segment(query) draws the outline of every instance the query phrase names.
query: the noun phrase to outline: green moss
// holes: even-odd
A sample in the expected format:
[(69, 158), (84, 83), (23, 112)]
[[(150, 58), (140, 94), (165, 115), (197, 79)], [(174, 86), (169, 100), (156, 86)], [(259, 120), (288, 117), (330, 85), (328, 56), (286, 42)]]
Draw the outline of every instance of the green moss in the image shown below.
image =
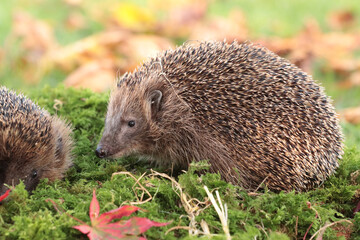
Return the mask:
[[(65, 212), (87, 223), (90, 222), (88, 214), (93, 188), (97, 189), (97, 195), (102, 213), (137, 200), (143, 195), (132, 177), (126, 174), (112, 175), (116, 171), (129, 171), (138, 179), (144, 172), (148, 172), (151, 167), (147, 162), (140, 162), (133, 158), (110, 160), (99, 159), (95, 157), (94, 151), (103, 128), (108, 98), (108, 94), (97, 94), (87, 90), (66, 89), (60, 86), (56, 88), (47, 87), (39, 91), (25, 93), (52, 114), (57, 114), (72, 123), (75, 143), (73, 167), (67, 172), (65, 179), (49, 183), (46, 179), (41, 181), (36, 190), (30, 195), (25, 191), (23, 184), (19, 184), (11, 193), (8, 199), (0, 205), (0, 236), (5, 239), (78, 239), (83, 235), (72, 228), (77, 222), (65, 214)], [(184, 193), (201, 201), (208, 199), (202, 186), (206, 185), (211, 190), (217, 189), (223, 201), (228, 207), (229, 230), (234, 239), (287, 239), (302, 238), (310, 226), (308, 237), (327, 223), (354, 217), (354, 229), (353, 238), (360, 234), (360, 214), (353, 215), (352, 211), (356, 204), (355, 196), (360, 183), (359, 178), (350, 175), (360, 168), (360, 152), (355, 148), (346, 148), (337, 173), (317, 189), (304, 193), (273, 193), (265, 190), (256, 196), (250, 196), (238, 187), (222, 181), (219, 174), (205, 173), (209, 165), (205, 162), (193, 164), (187, 172), (179, 175), (177, 179)], [(201, 236), (188, 236), (188, 230), (180, 229), (174, 230), (165, 235), (166, 230), (176, 226), (189, 226), (190, 222), (178, 196), (169, 180), (156, 176), (145, 175), (139, 182), (151, 193), (152, 200), (141, 205), (142, 210), (137, 215), (161, 222), (173, 221), (169, 226), (151, 229), (146, 233), (147, 239), (197, 239)], [(196, 218), (200, 230), (200, 220), (205, 220), (209, 226), (210, 232), (217, 235), (214, 239), (224, 239), (221, 223), (215, 209), (211, 206), (201, 211)], [(336, 239), (334, 230), (329, 228), (324, 235), (324, 239)], [(53, 205), (48, 199), (52, 199), (58, 206), (58, 211)], [(143, 200), (149, 198), (145, 193)], [(308, 207), (309, 202), (312, 208)]]

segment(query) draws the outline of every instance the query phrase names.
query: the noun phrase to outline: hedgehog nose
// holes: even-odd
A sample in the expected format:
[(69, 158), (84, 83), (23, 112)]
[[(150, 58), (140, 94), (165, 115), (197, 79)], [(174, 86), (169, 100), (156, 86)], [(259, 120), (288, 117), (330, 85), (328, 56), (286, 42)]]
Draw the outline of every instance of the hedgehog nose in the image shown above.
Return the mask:
[(100, 158), (104, 158), (107, 154), (106, 151), (99, 146), (98, 146), (95, 152), (96, 156)]

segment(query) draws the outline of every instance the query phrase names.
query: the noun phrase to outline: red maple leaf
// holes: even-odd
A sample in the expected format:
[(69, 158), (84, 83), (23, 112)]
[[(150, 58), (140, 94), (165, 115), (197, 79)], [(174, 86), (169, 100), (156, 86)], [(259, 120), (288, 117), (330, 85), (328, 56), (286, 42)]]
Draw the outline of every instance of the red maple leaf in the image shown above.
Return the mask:
[(4, 200), (6, 198), (7, 198), (11, 190), (12, 189), (8, 189), (4, 194), (0, 196), (0, 202)]
[(88, 236), (90, 240), (106, 239), (110, 240), (121, 239), (145, 239), (145, 238), (137, 236), (146, 231), (153, 226), (158, 227), (166, 225), (170, 223), (160, 223), (152, 221), (146, 218), (133, 217), (128, 220), (122, 220), (111, 224), (111, 220), (129, 216), (136, 211), (140, 210), (140, 208), (135, 206), (124, 206), (99, 215), (100, 210), (99, 203), (96, 197), (95, 188), (93, 192), (93, 197), (90, 206), (90, 211), (89, 213), (91, 222), (91, 226), (85, 224), (72, 227), (80, 231)]

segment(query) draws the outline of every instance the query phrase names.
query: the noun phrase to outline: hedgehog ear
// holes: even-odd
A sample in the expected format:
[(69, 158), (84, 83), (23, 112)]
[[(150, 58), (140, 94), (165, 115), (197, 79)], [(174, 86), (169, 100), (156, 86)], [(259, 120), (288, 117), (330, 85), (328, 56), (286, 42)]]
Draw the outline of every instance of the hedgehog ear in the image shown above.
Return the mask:
[(160, 104), (162, 97), (162, 92), (159, 90), (153, 90), (155, 91), (151, 92), (150, 96), (151, 112), (151, 116), (154, 117), (159, 110), (160, 108)]

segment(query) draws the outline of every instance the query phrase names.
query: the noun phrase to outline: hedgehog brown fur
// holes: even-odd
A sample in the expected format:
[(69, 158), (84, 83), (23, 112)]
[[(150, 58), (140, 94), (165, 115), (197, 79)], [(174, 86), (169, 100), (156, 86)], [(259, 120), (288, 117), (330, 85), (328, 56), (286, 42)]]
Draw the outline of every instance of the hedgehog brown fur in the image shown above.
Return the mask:
[(186, 169), (191, 161), (209, 160), (212, 172), (219, 172), (226, 181), (251, 189), (258, 187), (262, 182), (274, 190), (307, 190), (322, 183), (338, 166), (337, 160), (343, 155), (342, 134), (334, 108), (322, 88), (308, 75), (291, 63), (262, 47), (248, 43), (202, 42), (195, 46), (184, 45), (174, 50), (169, 50), (146, 62), (134, 72), (125, 74), (118, 82), (117, 88), (111, 93), (103, 135), (96, 152), (99, 157), (118, 157), (131, 154), (146, 155), (163, 165), (174, 165)]
[(3, 184), (14, 185), (19, 184), (19, 180), (23, 180), (26, 188), (29, 191), (33, 190), (41, 178), (47, 178), (51, 181), (62, 178), (65, 172), (71, 164), (71, 155), (72, 141), (70, 137), (71, 130), (69, 125), (62, 120), (55, 116), (51, 116), (48, 112), (42, 109), (24, 96), (8, 90), (4, 87), (0, 87), (0, 193), (5, 191), (7, 187)]

